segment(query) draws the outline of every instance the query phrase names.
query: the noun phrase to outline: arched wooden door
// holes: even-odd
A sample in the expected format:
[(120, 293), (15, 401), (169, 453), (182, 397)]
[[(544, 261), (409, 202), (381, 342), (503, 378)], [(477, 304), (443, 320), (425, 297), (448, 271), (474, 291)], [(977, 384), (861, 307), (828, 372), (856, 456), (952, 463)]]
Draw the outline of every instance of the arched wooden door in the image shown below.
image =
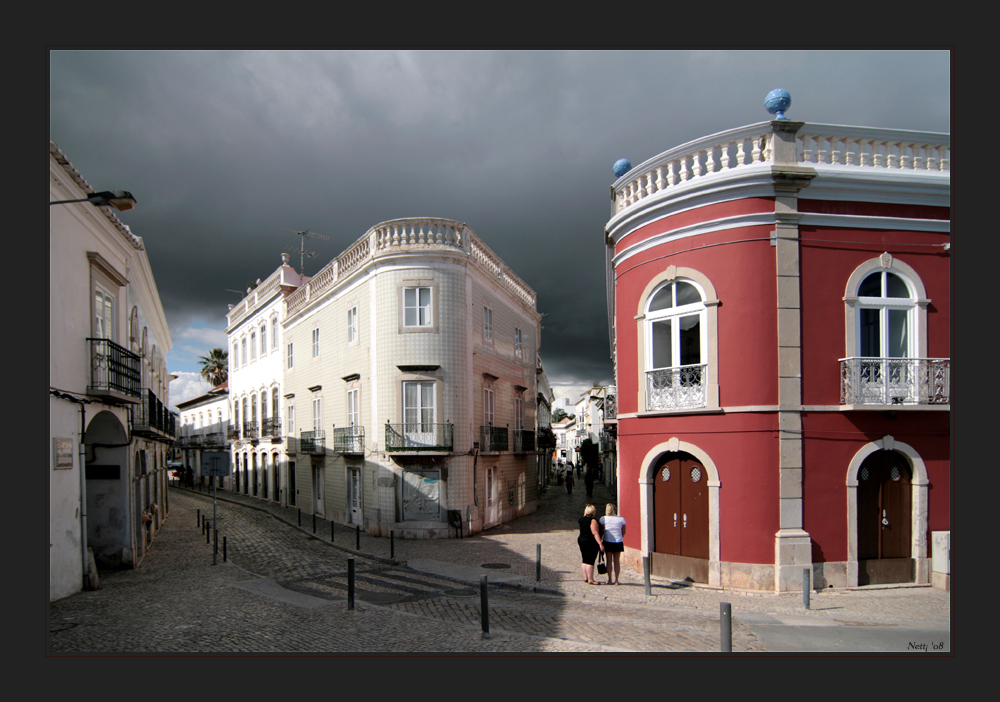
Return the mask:
[(654, 575), (674, 579), (689, 579), (696, 582), (708, 583), (709, 538), (708, 473), (704, 466), (687, 453), (667, 453), (659, 458), (655, 468), (653, 492), (654, 514), (654, 543), (651, 568)]
[(868, 456), (859, 468), (857, 493), (859, 585), (914, 581), (914, 572), (911, 548), (912, 541), (911, 526), (912, 517), (910, 468), (904, 456), (896, 451), (880, 450)]

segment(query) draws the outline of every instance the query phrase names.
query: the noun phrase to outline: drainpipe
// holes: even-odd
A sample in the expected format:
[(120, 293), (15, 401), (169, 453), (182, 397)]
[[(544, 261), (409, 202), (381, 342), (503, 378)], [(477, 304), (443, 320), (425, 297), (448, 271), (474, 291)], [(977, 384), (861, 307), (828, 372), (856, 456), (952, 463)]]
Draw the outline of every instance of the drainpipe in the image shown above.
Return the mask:
[(83, 584), (85, 590), (89, 589), (90, 578), (88, 553), (87, 530), (85, 469), (86, 456), (85, 441), (85, 404), (80, 401), (81, 419), (81, 430), (79, 444), (80, 505), (81, 517), (81, 545)]

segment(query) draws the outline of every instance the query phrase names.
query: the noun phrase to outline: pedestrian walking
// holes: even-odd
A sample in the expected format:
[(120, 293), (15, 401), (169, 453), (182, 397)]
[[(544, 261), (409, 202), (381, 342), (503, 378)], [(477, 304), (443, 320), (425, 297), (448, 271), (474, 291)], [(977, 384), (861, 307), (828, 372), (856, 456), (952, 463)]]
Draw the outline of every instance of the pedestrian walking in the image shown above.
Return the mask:
[(594, 580), (594, 562), (599, 551), (606, 550), (600, 538), (595, 506), (591, 504), (586, 506), (583, 517), (578, 520), (579, 526), (578, 545), (580, 549), (582, 558), (582, 569), (585, 580), (588, 584), (595, 585), (601, 584)]
[(568, 494), (571, 494), (574, 482), (573, 473), (572, 469), (568, 469), (566, 475), (565, 481)]
[(594, 485), (596, 476), (593, 468), (588, 466), (584, 478), (586, 489), (587, 498), (592, 498), (593, 496)]
[(603, 526), (603, 550), (607, 555), (607, 568), (608, 584), (619, 585), (620, 565), (620, 556), (624, 549), (623, 539), (626, 529), (626, 520), (617, 515), (616, 505), (609, 502), (606, 506), (606, 515), (599, 520), (600, 525)]
[(576, 473), (576, 477), (579, 478), (581, 477), (582, 463), (581, 461), (581, 463), (577, 463), (575, 467)]

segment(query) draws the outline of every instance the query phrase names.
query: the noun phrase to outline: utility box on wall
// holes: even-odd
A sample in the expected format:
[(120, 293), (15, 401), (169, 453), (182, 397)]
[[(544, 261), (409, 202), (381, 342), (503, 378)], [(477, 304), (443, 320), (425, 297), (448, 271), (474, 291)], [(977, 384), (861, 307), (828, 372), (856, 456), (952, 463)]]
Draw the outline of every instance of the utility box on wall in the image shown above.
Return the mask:
[(946, 591), (950, 590), (950, 531), (935, 531), (931, 533), (932, 538), (931, 561), (931, 578), (932, 586)]

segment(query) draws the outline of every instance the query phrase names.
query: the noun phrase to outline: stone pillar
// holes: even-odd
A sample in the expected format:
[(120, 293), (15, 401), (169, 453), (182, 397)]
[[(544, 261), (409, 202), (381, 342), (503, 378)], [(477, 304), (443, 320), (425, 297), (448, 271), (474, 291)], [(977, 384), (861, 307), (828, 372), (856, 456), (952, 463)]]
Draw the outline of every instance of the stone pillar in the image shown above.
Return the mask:
[(797, 201), (799, 190), (807, 185), (816, 174), (813, 168), (799, 166), (796, 157), (796, 133), (805, 123), (777, 120), (771, 122), (772, 179), (775, 189), (775, 230), (771, 235), (776, 251), (777, 320), (779, 420), (779, 530), (775, 536), (775, 592), (801, 590), (803, 569), (811, 568), (811, 538), (803, 528), (801, 386), (801, 323), (799, 238)]

